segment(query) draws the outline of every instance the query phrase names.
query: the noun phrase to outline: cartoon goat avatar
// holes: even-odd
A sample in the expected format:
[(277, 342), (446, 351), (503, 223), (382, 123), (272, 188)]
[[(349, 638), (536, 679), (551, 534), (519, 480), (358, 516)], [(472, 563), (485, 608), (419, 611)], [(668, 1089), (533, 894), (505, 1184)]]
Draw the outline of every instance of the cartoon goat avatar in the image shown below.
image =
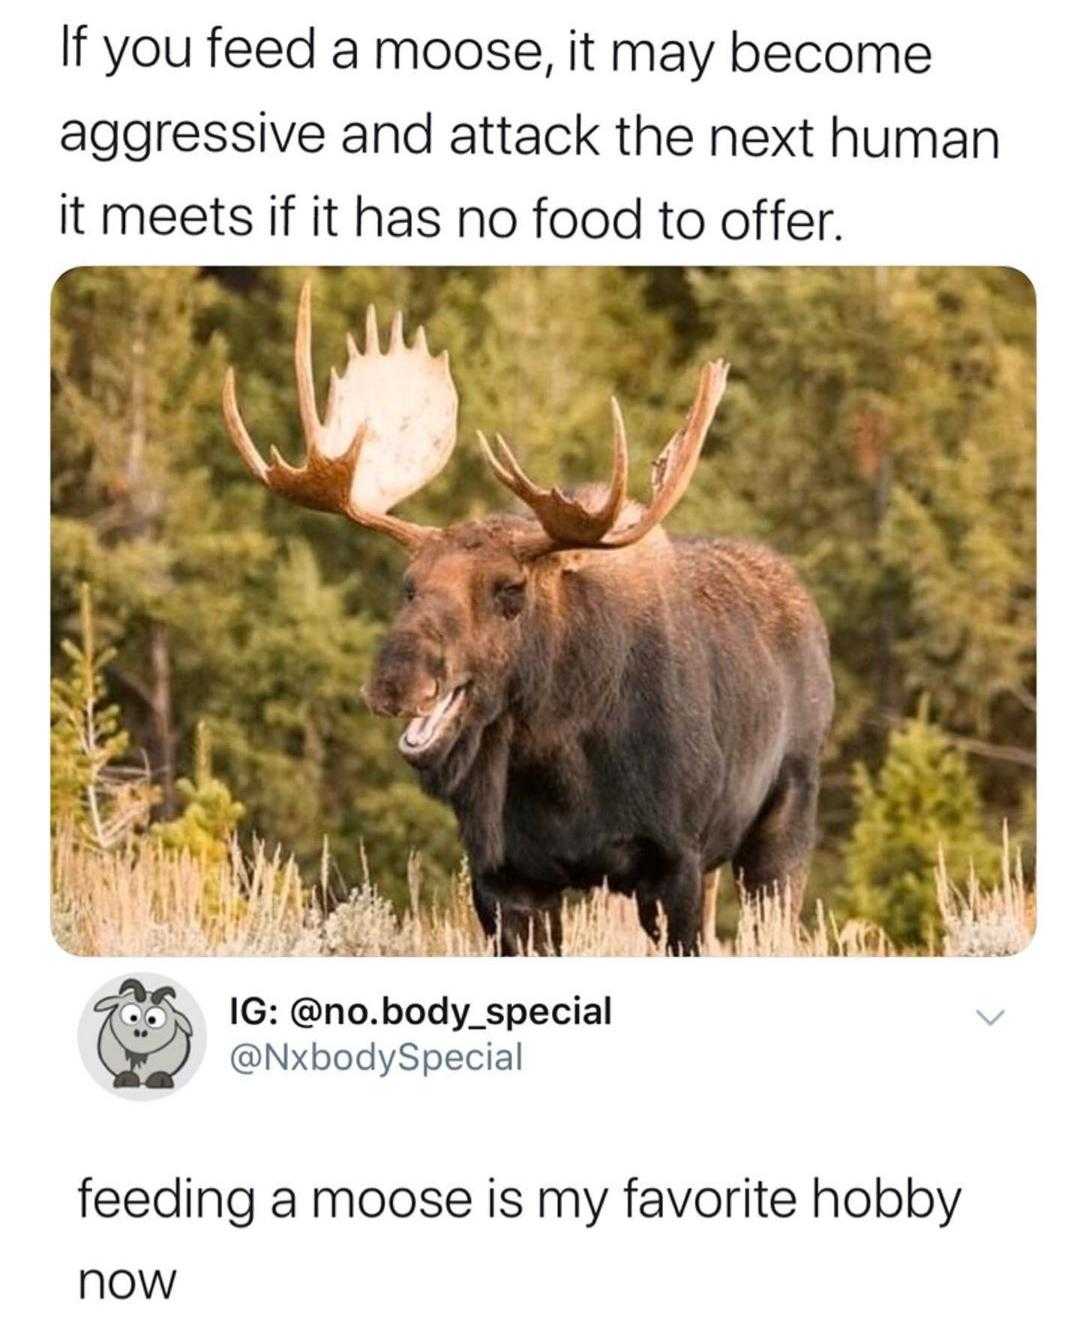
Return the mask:
[(177, 996), (172, 986), (162, 986), (148, 993), (142, 982), (135, 978), (127, 978), (121, 983), (118, 994), (103, 997), (94, 1004), (95, 1011), (108, 1013), (98, 1037), (98, 1052), (101, 1062), (112, 1075), (114, 1088), (173, 1088), (175, 1078), (189, 1058), (193, 1033), (192, 1021), (169, 1001)]

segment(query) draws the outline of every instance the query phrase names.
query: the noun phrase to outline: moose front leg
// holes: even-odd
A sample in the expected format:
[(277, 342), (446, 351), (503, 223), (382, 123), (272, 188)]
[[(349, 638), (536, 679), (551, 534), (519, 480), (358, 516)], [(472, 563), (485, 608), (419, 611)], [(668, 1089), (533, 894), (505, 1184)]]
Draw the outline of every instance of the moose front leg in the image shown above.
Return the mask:
[(496, 953), (504, 958), (531, 954), (555, 956), (560, 954), (563, 940), (561, 894), (539, 899), (529, 891), (479, 880), (473, 884), (473, 898), (478, 917), (486, 935), (496, 940)]

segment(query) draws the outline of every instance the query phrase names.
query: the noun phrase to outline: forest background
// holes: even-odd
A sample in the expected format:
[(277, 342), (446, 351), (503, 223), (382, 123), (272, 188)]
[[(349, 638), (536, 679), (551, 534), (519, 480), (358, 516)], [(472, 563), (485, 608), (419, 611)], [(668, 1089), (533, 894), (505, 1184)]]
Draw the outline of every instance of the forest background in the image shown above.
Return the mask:
[[(402, 555), (394, 544), (337, 519), (294, 508), (253, 484), (224, 433), (219, 395), (226, 364), (237, 365), (243, 412), (254, 437), (295, 459), (299, 435), (291, 345), (300, 282), (313, 276), (316, 382), (323, 383), (372, 302), (385, 329), (394, 308), (404, 309), (408, 336), (422, 322), (435, 352), (447, 347), (461, 400), (457, 452), (441, 475), (400, 511), (437, 525), (506, 507), (473, 442), (477, 428), (505, 433), (539, 481), (569, 483), (603, 476), (608, 459), (608, 395), (617, 393), (627, 419), (636, 493), (648, 492), (648, 466), (683, 417), (701, 360), (721, 354), (733, 362), (729, 388), (689, 492), (667, 524), (670, 532), (724, 533), (764, 540), (791, 558), (816, 597), (831, 632), (838, 705), (823, 778), (820, 843), (809, 890), (833, 914), (877, 924), (898, 948), (932, 949), (938, 922), (934, 875), (940, 852), (954, 877), (996, 878), (1004, 823), (1029, 879), (1034, 873), (1035, 674), (1034, 295), (1024, 275), (1009, 269), (796, 268), (96, 269), (67, 272), (53, 292), (52, 431), (53, 823), (59, 833), (78, 832), (104, 853), (139, 835), (189, 851), (234, 834), (280, 844), (301, 866), (355, 863), (362, 844), (377, 890), (403, 909), (409, 853), (424, 856), (423, 889), (434, 897), (450, 887), (462, 853), (451, 813), (423, 795), (396, 751), (396, 727), (367, 713), (359, 694), (376, 641), (398, 605)], [(112, 842), (87, 801), (88, 760), (117, 787), (143, 788), (113, 820)], [(85, 688), (98, 689), (100, 751), (86, 754)], [(720, 930), (736, 925), (731, 903)]]

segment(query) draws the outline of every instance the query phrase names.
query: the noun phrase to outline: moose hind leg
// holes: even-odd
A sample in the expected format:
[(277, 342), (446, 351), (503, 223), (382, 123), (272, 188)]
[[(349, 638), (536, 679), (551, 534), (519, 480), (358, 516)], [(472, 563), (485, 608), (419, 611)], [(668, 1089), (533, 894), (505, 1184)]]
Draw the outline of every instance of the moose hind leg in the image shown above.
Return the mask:
[(802, 762), (794, 762), (783, 769), (774, 791), (761, 814), (740, 845), (732, 860), (735, 877), (750, 896), (758, 896), (767, 892), (786, 892), (793, 916), (797, 918), (801, 911), (809, 860), (816, 837), (818, 786), (817, 769)]
[[(700, 952), (709, 953), (716, 939), (717, 897), (721, 871), (717, 869), (705, 874), (701, 880), (700, 935)], [(640, 924), (653, 942), (659, 944), (665, 930), (661, 902), (656, 896), (638, 894), (637, 907)]]
[(638, 914), (642, 926), (654, 941), (658, 941), (666, 930), (667, 953), (680, 956), (696, 955), (701, 951), (703, 888), (703, 881), (698, 861), (688, 859), (674, 862), (649, 891), (638, 896)]

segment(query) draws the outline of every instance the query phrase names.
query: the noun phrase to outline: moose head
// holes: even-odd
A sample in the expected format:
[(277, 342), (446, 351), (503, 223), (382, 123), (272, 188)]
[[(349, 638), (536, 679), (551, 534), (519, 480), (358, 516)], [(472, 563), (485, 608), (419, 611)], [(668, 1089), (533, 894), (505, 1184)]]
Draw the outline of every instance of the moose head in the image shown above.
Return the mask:
[(422, 328), (406, 346), (400, 312), (393, 316), (387, 349), (383, 352), (374, 309), (368, 308), (364, 351), (349, 336), (347, 366), (341, 375), (332, 369), (324, 419), (317, 408), (311, 359), (311, 295), (309, 282), (300, 294), (294, 350), (304, 461), (293, 467), (272, 447), (268, 464), (254, 445), (240, 416), (232, 368), (224, 379), (223, 410), (230, 436), (250, 473), (269, 489), (305, 507), (340, 514), (360, 526), (388, 535), (408, 550), (402, 605), (379, 651), (365, 695), (374, 712), (406, 720), (398, 748), (411, 765), (436, 771), (468, 734), (473, 739), (507, 707), (539, 599), (557, 592), (558, 577), (573, 571), (572, 549), (617, 553), (646, 538), (666, 517), (686, 491), (726, 383), (728, 365), (720, 359), (703, 366), (690, 413), (653, 464), (651, 499), (643, 506), (627, 499), (628, 445), (619, 404), (612, 398), (613, 455), (610, 481), (571, 494), (530, 481), (502, 436), (480, 441), (493, 474), (532, 512), (532, 518), (505, 515), (438, 528), (418, 525), (390, 514), (392, 508), (432, 479), (446, 464), (455, 445), (457, 398), (446, 353), (430, 356)]

